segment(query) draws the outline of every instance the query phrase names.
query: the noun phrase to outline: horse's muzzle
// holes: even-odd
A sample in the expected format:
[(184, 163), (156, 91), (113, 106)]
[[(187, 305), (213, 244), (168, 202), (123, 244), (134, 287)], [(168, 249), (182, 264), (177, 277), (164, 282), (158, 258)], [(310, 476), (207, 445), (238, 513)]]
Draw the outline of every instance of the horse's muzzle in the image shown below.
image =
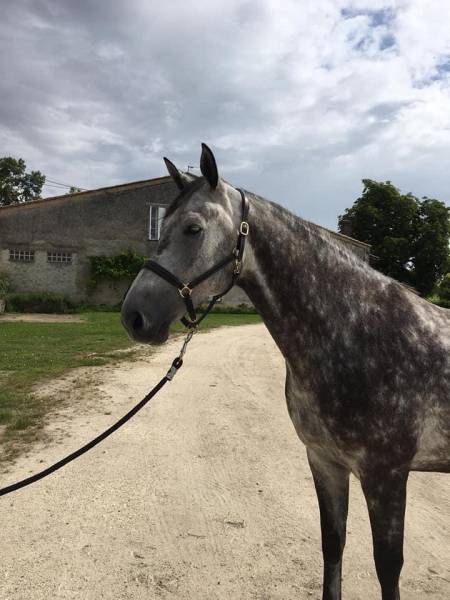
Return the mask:
[(169, 323), (165, 322), (161, 323), (157, 326), (150, 321), (146, 315), (139, 311), (127, 309), (124, 305), (122, 309), (121, 317), (122, 323), (131, 338), (138, 342), (148, 344), (162, 344), (167, 341), (169, 334)]

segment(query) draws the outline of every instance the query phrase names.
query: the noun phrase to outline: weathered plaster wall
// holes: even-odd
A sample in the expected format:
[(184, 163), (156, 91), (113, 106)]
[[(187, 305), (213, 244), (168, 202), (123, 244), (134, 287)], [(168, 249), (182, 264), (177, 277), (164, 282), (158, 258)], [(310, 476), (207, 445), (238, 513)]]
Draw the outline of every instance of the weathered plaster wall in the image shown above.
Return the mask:
[(73, 253), (72, 260), (72, 264), (65, 264), (51, 263), (47, 262), (47, 250), (40, 250), (35, 247), (35, 257), (33, 262), (17, 262), (9, 260), (9, 249), (4, 249), (0, 250), (0, 271), (8, 274), (13, 282), (14, 290), (19, 292), (40, 291), (49, 291), (66, 295), (72, 298), (78, 298), (79, 294), (80, 279), (78, 266), (78, 257), (77, 253)]
[(93, 289), (89, 296), (89, 302), (96, 305), (102, 304), (112, 306), (117, 305), (123, 298), (131, 282), (124, 280), (119, 280), (117, 281), (102, 281)]

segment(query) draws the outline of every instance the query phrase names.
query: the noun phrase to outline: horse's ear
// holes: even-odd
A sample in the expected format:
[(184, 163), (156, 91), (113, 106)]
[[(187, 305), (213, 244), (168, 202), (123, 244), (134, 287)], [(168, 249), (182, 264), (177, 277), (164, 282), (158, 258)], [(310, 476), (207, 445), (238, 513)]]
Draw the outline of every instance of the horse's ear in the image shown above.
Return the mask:
[(168, 171), (170, 175), (180, 190), (183, 190), (192, 180), (188, 175), (178, 170), (178, 169), (168, 158), (164, 157), (164, 161)]
[(209, 183), (212, 189), (215, 189), (217, 186), (219, 177), (215, 158), (210, 148), (206, 144), (202, 143), (202, 152), (200, 162), (200, 169), (202, 173), (205, 178)]

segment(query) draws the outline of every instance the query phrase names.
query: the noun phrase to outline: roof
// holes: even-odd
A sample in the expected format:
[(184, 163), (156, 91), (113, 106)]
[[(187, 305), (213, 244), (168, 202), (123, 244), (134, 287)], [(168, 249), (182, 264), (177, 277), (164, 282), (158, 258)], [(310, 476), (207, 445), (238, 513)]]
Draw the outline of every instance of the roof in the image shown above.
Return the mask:
[(4, 206), (0, 206), (0, 210), (17, 209), (35, 207), (55, 201), (67, 200), (72, 199), (75, 197), (80, 200), (104, 193), (112, 193), (125, 191), (129, 189), (134, 189), (147, 186), (158, 185), (172, 182), (170, 175), (161, 177), (145, 180), (136, 181), (118, 185), (99, 188), (82, 192), (68, 193), (56, 196), (41, 198), (31, 201), (11, 204)]
[(371, 248), (371, 245), (369, 244), (343, 234), (329, 229), (321, 226), (319, 226), (328, 231), (334, 236), (345, 241), (358, 245), (362, 247)]
[[(78, 199), (83, 199), (104, 193), (112, 193), (125, 191), (129, 189), (134, 189), (147, 186), (159, 185), (173, 182), (171, 176), (164, 176), (156, 178), (125, 183), (113, 186), (104, 187), (71, 194), (68, 193), (61, 195), (43, 198), (27, 202), (17, 203), (4, 206), (0, 206), (0, 211), (15, 209), (30, 208), (36, 208), (42, 205), (56, 201), (73, 199), (75, 197)], [(365, 243), (356, 239), (321, 226), (318, 226), (328, 231), (334, 236), (347, 242), (363, 247), (370, 248), (370, 244)]]

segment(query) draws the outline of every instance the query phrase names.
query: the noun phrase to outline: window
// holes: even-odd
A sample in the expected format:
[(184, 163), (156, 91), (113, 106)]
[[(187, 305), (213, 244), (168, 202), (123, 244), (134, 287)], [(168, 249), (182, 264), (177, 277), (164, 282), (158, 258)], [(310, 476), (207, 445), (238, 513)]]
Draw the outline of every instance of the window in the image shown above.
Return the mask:
[(149, 231), (149, 240), (159, 240), (160, 234), (161, 222), (166, 212), (166, 208), (162, 206), (155, 205), (151, 205), (150, 208)]
[(72, 253), (64, 252), (47, 252), (47, 262), (51, 263), (64, 264), (71, 264), (72, 262)]
[(30, 262), (34, 261), (34, 251), (30, 250), (9, 249), (9, 260), (19, 262)]

